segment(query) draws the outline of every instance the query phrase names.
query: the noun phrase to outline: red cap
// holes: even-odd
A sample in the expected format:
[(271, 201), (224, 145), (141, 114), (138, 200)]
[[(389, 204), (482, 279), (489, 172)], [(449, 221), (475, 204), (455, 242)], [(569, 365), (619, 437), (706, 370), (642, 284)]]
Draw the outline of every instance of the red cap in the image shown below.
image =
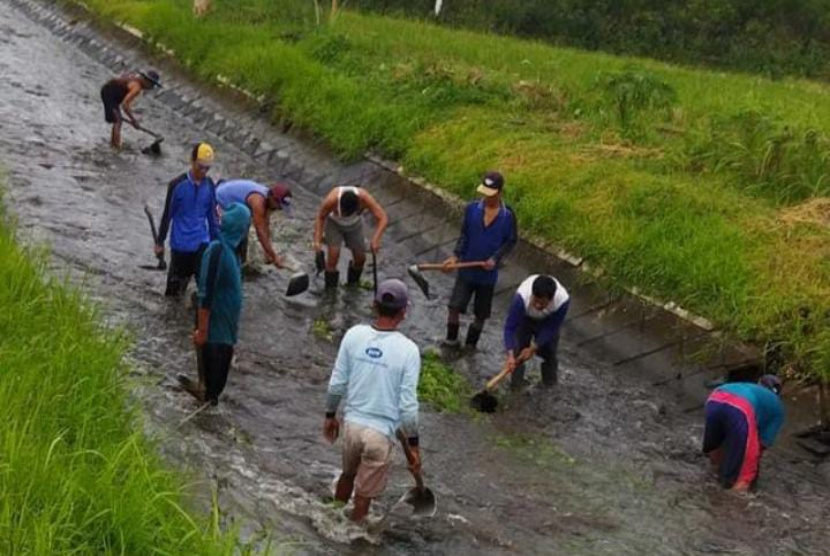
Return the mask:
[(270, 189), (270, 196), (278, 205), (283, 211), (290, 212), (292, 194), (289, 186), (283, 183), (277, 182), (272, 185)]

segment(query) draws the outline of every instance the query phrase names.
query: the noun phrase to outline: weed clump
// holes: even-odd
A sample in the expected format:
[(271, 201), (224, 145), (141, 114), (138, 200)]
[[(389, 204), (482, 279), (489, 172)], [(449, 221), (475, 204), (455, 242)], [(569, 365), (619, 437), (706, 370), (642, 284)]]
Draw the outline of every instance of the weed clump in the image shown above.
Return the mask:
[(469, 383), (460, 375), (454, 372), (451, 366), (444, 362), (438, 353), (428, 351), (422, 357), (422, 365), (418, 389), (419, 399), (428, 403), (438, 411), (457, 413), (468, 411), (469, 398), (472, 393)]

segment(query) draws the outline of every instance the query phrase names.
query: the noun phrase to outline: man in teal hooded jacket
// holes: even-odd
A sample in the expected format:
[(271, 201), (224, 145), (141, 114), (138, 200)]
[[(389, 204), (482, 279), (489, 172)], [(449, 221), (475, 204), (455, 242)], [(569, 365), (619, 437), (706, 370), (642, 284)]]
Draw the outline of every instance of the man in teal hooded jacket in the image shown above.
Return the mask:
[(204, 252), (198, 283), (198, 324), (192, 338), (200, 356), (199, 383), (197, 387), (187, 389), (198, 398), (216, 405), (225, 386), (237, 338), (238, 323), (242, 305), (242, 284), (239, 260), (236, 251), (241, 241), (246, 237), (251, 218), (250, 210), (244, 205), (235, 202), (222, 213), (219, 239), (212, 241)]

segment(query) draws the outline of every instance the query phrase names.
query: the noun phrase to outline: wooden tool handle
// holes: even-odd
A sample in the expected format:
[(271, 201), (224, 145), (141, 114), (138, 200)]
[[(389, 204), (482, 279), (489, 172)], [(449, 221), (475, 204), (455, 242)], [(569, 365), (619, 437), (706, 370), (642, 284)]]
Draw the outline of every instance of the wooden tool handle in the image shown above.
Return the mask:
[[(401, 429), (397, 429), (396, 435), (401, 445), (408, 463), (411, 465), (415, 462), (415, 457), (409, 445), (407, 437)], [(412, 473), (416, 483), (416, 485), (419, 490), (423, 490), (423, 479), (421, 474)]]
[(422, 263), (416, 265), (419, 270), (442, 270), (446, 268), (452, 270), (459, 269), (483, 267), (486, 263), (485, 261), (473, 261), (469, 262), (462, 262), (449, 265), (445, 267), (442, 263)]
[[(485, 386), (485, 390), (491, 390), (501, 382), (504, 378), (510, 374), (508, 365), (506, 361), (501, 371), (487, 382)], [(516, 362), (518, 366), (524, 363), (528, 358), (517, 358)]]

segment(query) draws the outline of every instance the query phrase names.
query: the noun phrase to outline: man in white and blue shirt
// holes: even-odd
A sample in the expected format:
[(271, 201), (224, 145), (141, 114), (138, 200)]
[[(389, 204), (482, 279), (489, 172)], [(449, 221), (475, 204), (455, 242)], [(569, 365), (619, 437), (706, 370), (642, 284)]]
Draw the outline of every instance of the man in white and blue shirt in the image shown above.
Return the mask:
[(352, 327), (343, 338), (329, 383), (323, 436), (332, 443), (339, 437), (340, 424), (335, 413), (345, 397), (343, 416), (345, 423), (343, 454), (343, 471), (338, 481), (335, 499), (347, 504), (354, 490), (354, 510), (350, 518), (359, 522), (367, 515), (371, 501), (382, 493), (386, 485), (397, 430), (402, 430), (416, 459), (409, 469), (420, 471), (420, 458), (418, 446), (418, 405), (417, 391), (421, 362), (419, 350), (415, 343), (397, 330), (405, 316), (408, 303), (407, 288), (403, 282), (392, 279), (379, 284), (375, 300), (377, 318), (372, 325), (362, 324)]
[(557, 355), (560, 331), (569, 307), (569, 295), (565, 288), (553, 277), (545, 275), (531, 275), (519, 287), (510, 306), (504, 329), (504, 343), (512, 374), (512, 387), (520, 387), (524, 381), (525, 368), (523, 362), (538, 354), (543, 360), (541, 368), (543, 386), (552, 386), (558, 382), (558, 359)]

